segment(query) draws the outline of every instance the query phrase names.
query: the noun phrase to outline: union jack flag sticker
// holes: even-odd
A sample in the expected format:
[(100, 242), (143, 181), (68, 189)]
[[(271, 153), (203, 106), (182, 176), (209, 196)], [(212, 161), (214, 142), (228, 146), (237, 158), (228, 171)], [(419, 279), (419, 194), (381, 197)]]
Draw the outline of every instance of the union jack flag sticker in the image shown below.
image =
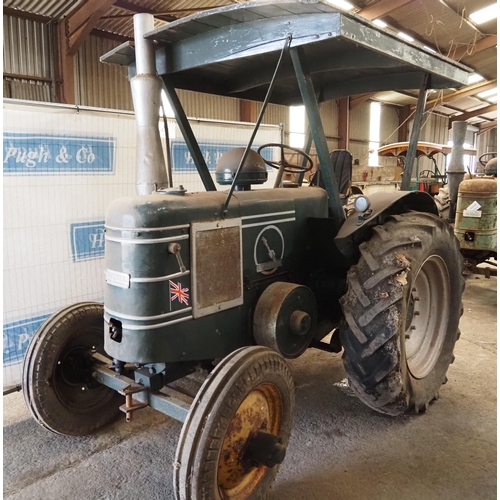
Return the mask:
[(182, 288), (182, 283), (175, 283), (169, 279), (170, 297), (171, 302), (178, 300), (182, 304), (189, 305), (189, 288)]

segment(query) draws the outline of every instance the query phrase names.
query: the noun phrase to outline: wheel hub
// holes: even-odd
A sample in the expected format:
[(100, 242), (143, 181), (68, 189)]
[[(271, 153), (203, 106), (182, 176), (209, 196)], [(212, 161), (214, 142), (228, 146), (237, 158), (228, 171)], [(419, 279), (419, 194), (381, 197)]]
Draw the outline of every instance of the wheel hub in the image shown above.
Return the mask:
[(218, 485), (222, 498), (229, 500), (241, 500), (247, 498), (259, 483), (268, 468), (282, 462), (286, 451), (278, 436), (281, 425), (281, 401), (278, 390), (271, 384), (261, 384), (248, 394), (239, 407), (232, 419), (227, 430), (220, 453), (218, 467)]
[(74, 385), (79, 385), (86, 384), (92, 379), (91, 374), (91, 359), (89, 350), (82, 347), (77, 347), (70, 350), (59, 363), (60, 363), (61, 375), (63, 379), (67, 384)]
[(407, 307), (405, 342), (407, 365), (413, 377), (420, 379), (428, 375), (433, 369), (439, 358), (448, 327), (448, 323), (451, 292), (450, 287), (450, 281), (446, 265), (441, 257), (434, 255), (424, 261), (416, 276)]

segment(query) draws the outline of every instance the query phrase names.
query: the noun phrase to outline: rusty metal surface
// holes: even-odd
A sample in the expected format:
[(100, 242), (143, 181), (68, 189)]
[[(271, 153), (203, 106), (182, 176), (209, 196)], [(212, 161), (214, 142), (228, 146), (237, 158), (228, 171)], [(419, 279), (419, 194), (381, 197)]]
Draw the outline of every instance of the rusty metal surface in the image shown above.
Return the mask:
[(462, 181), (459, 187), (459, 193), (475, 194), (475, 193), (484, 195), (486, 193), (497, 193), (497, 180), (493, 178), (475, 178), (471, 179)]
[(461, 248), (474, 251), (485, 250), (496, 252), (497, 248), (497, 183), (496, 179), (490, 178), (478, 178), (462, 181), (459, 187), (454, 231), (457, 238), (459, 239)]
[(241, 294), (241, 249), (240, 228), (236, 226), (205, 231), (196, 232), (196, 273), (197, 289), (196, 298), (198, 307), (203, 309), (219, 305), (238, 298)]
[(223, 499), (235, 499), (249, 498), (258, 485), (267, 470), (265, 466), (255, 464), (249, 452), (249, 446), (254, 436), (260, 431), (265, 431), (276, 435), (280, 433), (282, 415), (281, 398), (275, 386), (271, 384), (260, 384), (245, 397), (230, 422), (222, 446), (218, 466), (217, 482), (219, 487), (224, 492)]
[[(275, 282), (268, 287), (260, 297), (254, 312), (253, 323), (253, 333), (257, 344), (272, 348), (287, 358), (295, 358), (302, 354), (309, 345), (315, 330), (317, 314), (315, 297), (309, 288), (292, 283), (284, 282)], [(297, 312), (300, 316), (297, 323)]]

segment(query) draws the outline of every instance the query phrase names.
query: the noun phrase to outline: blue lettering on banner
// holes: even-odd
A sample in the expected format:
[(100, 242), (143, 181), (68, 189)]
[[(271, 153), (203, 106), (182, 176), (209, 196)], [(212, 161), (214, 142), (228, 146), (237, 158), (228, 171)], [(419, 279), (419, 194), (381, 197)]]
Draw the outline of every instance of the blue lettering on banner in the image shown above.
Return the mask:
[(102, 258), (104, 256), (105, 240), (105, 234), (104, 221), (98, 221), (96, 222), (72, 223), (70, 227), (71, 242), (71, 246), (73, 262)]
[(3, 140), (3, 174), (24, 174), (35, 175), (39, 174), (96, 173), (113, 173), (115, 160), (116, 139), (112, 137), (80, 136), (37, 134), (4, 133)]
[(3, 325), (3, 363), (5, 367), (22, 361), (32, 336), (39, 327), (51, 314), (46, 314), (9, 323)]
[[(196, 172), (196, 167), (192, 156), (185, 142), (173, 140), (171, 146), (173, 162), (173, 170), (179, 172)], [(218, 161), (224, 153), (236, 147), (246, 147), (245, 143), (228, 143), (224, 144), (223, 143), (199, 143), (200, 149), (209, 170), (214, 172)], [(263, 157), (268, 160), (272, 160), (272, 150), (268, 149), (263, 152)], [(259, 145), (253, 145), (252, 149), (258, 149)]]

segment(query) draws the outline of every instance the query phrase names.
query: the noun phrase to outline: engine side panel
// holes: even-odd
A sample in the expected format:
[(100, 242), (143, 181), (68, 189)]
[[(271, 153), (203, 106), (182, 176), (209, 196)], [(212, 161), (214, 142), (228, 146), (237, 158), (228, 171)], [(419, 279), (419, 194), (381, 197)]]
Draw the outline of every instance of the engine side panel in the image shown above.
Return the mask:
[[(220, 358), (240, 346), (252, 344), (252, 315), (258, 296), (272, 281), (306, 280), (299, 266), (307, 251), (307, 222), (310, 217), (327, 217), (326, 193), (320, 188), (300, 188), (237, 192), (229, 205), (229, 212), (223, 221), (219, 216), (226, 194), (221, 192), (187, 194), (183, 196), (169, 195), (152, 195), (118, 200), (109, 207), (106, 219), (106, 255), (107, 281), (105, 289), (105, 350), (111, 356), (124, 362), (145, 363)], [(193, 311), (193, 292), (197, 287), (198, 272), (204, 282), (204, 304), (213, 308), (205, 314)], [(193, 230), (197, 227), (207, 227), (209, 251), (203, 253), (203, 245), (193, 245)], [(243, 301), (235, 301), (226, 309), (227, 298), (234, 300), (236, 291), (234, 268), (242, 268)], [(223, 225), (232, 220), (231, 227), (236, 228), (224, 236), (216, 224)], [(110, 321), (121, 333), (113, 340), (110, 335)], [(206, 303), (210, 294), (211, 278), (213, 282), (215, 301), (211, 304)], [(171, 244), (181, 245), (178, 256), (168, 251)], [(226, 235), (232, 242), (233, 248), (230, 252), (223, 247)], [(240, 248), (235, 236), (240, 231)], [(242, 260), (238, 262), (238, 251)]]

